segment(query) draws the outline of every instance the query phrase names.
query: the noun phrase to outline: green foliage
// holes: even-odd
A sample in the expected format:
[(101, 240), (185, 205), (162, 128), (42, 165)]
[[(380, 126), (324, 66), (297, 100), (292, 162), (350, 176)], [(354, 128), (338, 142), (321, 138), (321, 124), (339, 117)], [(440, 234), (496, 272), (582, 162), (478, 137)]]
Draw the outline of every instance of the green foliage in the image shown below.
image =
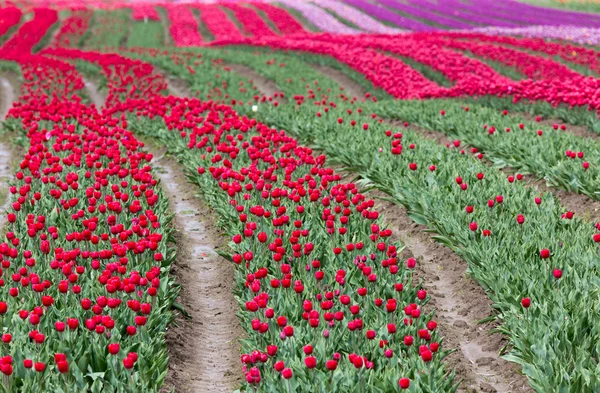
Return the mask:
[(155, 48), (162, 47), (164, 43), (164, 29), (160, 21), (149, 21), (145, 23), (142, 21), (133, 21), (132, 24), (130, 33), (127, 40), (127, 47)]
[(89, 30), (90, 34), (86, 36), (85, 47), (90, 48), (100, 49), (107, 48), (119, 48), (126, 44), (131, 24), (130, 9), (123, 8), (115, 10), (95, 10)]

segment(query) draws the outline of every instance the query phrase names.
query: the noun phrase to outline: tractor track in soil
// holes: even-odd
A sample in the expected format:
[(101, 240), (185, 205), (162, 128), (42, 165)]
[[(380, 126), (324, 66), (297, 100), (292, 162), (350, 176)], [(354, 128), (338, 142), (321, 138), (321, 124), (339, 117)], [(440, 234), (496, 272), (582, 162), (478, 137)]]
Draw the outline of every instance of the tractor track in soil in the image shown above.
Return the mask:
[[(495, 393), (528, 393), (533, 392), (525, 376), (520, 373), (518, 366), (499, 357), (499, 352), (507, 345), (507, 340), (498, 333), (494, 333), (495, 323), (481, 325), (477, 322), (491, 316), (491, 301), (481, 286), (467, 276), (466, 272), (467, 264), (450, 249), (433, 241), (430, 235), (425, 232), (426, 227), (417, 224), (409, 218), (405, 209), (400, 205), (390, 202), (379, 201), (376, 205), (378, 209), (384, 216), (395, 234), (406, 247), (401, 256), (407, 258), (413, 256), (418, 260), (416, 272), (417, 278), (423, 278), (424, 286), (431, 298), (427, 308), (435, 308), (445, 348), (455, 350), (446, 360), (446, 364), (456, 372), (460, 393)], [(378, 200), (385, 195), (377, 191), (369, 191), (365, 195)], [(345, 178), (356, 177), (356, 173), (346, 174)], [(329, 69), (330, 74), (340, 71)], [(340, 76), (335, 80), (339, 82), (344, 79)]]
[(96, 83), (90, 80), (83, 78), (84, 85), (86, 89), (88, 95), (91, 102), (95, 106), (98, 111), (101, 111), (101, 109), (104, 105), (107, 98), (100, 94)]
[(275, 97), (275, 93), (281, 93), (281, 91), (276, 83), (272, 80), (268, 79), (257, 73), (251, 68), (244, 65), (227, 63), (225, 67), (249, 80), (255, 90), (264, 96), (273, 98), (277, 101), (284, 103), (287, 102), (285, 97)]
[[(10, 205), (11, 199), (8, 193), (9, 183), (14, 174), (13, 172), (15, 157), (19, 156), (15, 152), (19, 148), (13, 144), (2, 141), (0, 143), (0, 228), (4, 228), (7, 223), (7, 219), (6, 214)], [(0, 78), (0, 118), (3, 122), (16, 98), (16, 92), (14, 84), (10, 82), (6, 76), (2, 75)]]
[[(230, 393), (243, 381), (239, 367), (240, 351), (238, 341), (244, 334), (235, 312), (239, 307), (233, 295), (232, 288), (234, 273), (232, 264), (218, 255), (216, 249), (227, 247), (216, 226), (217, 217), (197, 196), (197, 188), (188, 182), (179, 163), (165, 155), (167, 149), (146, 141), (145, 147), (154, 157), (152, 162), (154, 173), (160, 180), (160, 184), (169, 201), (170, 210), (174, 215), (174, 233), (177, 255), (171, 271), (181, 288), (178, 300), (190, 318), (179, 312), (167, 331), (166, 338), (169, 355), (169, 364), (163, 392), (170, 392), (172, 388), (178, 393)], [(84, 81), (90, 98), (98, 109), (106, 102), (92, 81)]]
[(309, 66), (318, 72), (338, 83), (343, 90), (341, 93), (349, 93), (350, 96), (355, 98), (360, 99), (365, 96), (367, 92), (362, 86), (347, 75), (340, 71), (328, 66), (311, 64)]
[(178, 163), (164, 155), (164, 149), (147, 149), (157, 157), (153, 162), (156, 175), (160, 178), (162, 187), (169, 200), (171, 210), (175, 215), (174, 221), (177, 256), (172, 272), (181, 286), (179, 301), (191, 318), (178, 315), (175, 322), (169, 329), (166, 336), (170, 359), (165, 385), (165, 392), (173, 388), (180, 393), (230, 393), (242, 382), (242, 376), (239, 370), (240, 351), (238, 341), (244, 334), (235, 313), (239, 307), (232, 293), (234, 269), (231, 263), (218, 255), (216, 250), (225, 247), (225, 242), (219, 235), (214, 214), (196, 195), (196, 187), (188, 182)]

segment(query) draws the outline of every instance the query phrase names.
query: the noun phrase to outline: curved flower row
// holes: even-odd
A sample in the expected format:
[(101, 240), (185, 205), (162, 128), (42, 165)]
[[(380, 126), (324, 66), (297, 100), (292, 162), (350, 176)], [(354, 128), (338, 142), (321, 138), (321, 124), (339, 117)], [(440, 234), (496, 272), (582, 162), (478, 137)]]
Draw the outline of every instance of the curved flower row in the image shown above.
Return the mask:
[(586, 45), (596, 45), (600, 44), (600, 28), (594, 27), (580, 27), (561, 24), (557, 26), (551, 26), (539, 25), (524, 27), (505, 28), (492, 26), (488, 27), (479, 28), (472, 30), (490, 35), (510, 35), (536, 38), (555, 39), (571, 41)]
[(203, 41), (200, 35), (198, 23), (190, 8), (186, 5), (174, 5), (169, 4), (164, 6), (167, 12), (169, 23), (169, 27), (170, 35), (176, 47), (177, 46), (201, 46)]
[(448, 32), (443, 35), (454, 38), (467, 39), (471, 41), (485, 42), (500, 45), (502, 49), (509, 47), (536, 52), (550, 56), (558, 56), (567, 62), (588, 67), (595, 72), (600, 73), (600, 61), (598, 52), (594, 49), (574, 44), (553, 42), (538, 38), (521, 38), (506, 36), (485, 34), (479, 33)]
[[(397, 26), (402, 29), (418, 31), (425, 31), (432, 30), (435, 28), (423, 22), (406, 16), (401, 15), (379, 4), (375, 4), (367, 0), (344, 0), (344, 2), (363, 11), (364, 12), (375, 17), (380, 20), (395, 24)], [(328, 30), (323, 30), (328, 32)]]
[(307, 2), (301, 2), (293, 0), (282, 0), (277, 2), (301, 13), (303, 17), (323, 32), (327, 32), (339, 34), (357, 34), (359, 31), (345, 25), (333, 16), (314, 4)]
[(243, 37), (237, 26), (230, 20), (225, 12), (217, 4), (208, 4), (196, 3), (192, 5), (199, 10), (201, 21), (215, 38), (217, 40), (241, 39)]
[(21, 26), (16, 35), (10, 38), (0, 49), (0, 56), (7, 58), (17, 56), (24, 54), (29, 54), (37, 42), (40, 41), (52, 24), (58, 21), (58, 11), (47, 8), (34, 8), (34, 18)]
[[(10, 189), (11, 199), (6, 233), (0, 245), (2, 279), (0, 290), (0, 319), (3, 327), (1, 372), (5, 391), (99, 391), (108, 386), (136, 386), (140, 391), (157, 392), (162, 384), (167, 360), (163, 335), (171, 318), (169, 309), (177, 294), (168, 274), (173, 257), (166, 244), (170, 229), (165, 227), (167, 206), (148, 165), (153, 157), (140, 150), (142, 146), (128, 130), (125, 118), (97, 112), (93, 107), (83, 105), (77, 95), (84, 84), (73, 66), (51, 58), (27, 55), (20, 57), (11, 54), (11, 59), (21, 64), (24, 82), (21, 96), (9, 112), (6, 128), (26, 139), (26, 149)], [(117, 64), (114, 70), (121, 80), (133, 79), (138, 73), (135, 62)], [(23, 46), (33, 44), (30, 36), (21, 36), (26, 30), (14, 37), (15, 47), (22, 38)], [(140, 90), (154, 91), (141, 80)]]
[(266, 15), (275, 25), (280, 32), (285, 35), (306, 33), (305, 28), (288, 12), (280, 7), (274, 6), (268, 3), (254, 2), (249, 3), (257, 9), (263, 11)]
[(403, 30), (396, 28), (386, 26), (377, 20), (362, 12), (337, 0), (313, 0), (314, 3), (323, 8), (329, 9), (334, 12), (353, 23), (365, 32), (369, 32), (383, 34), (393, 34), (402, 32)]
[(439, 36), (423, 35), (415, 35), (414, 38), (418, 43), (431, 42), (435, 45), (470, 52), (480, 58), (492, 60), (517, 69), (529, 78), (535, 80), (569, 78), (577, 78), (582, 76), (582, 75), (555, 61), (538, 55), (533, 55), (511, 48), (503, 47), (487, 43), (483, 43), (453, 39), (443, 39)]
[(242, 25), (243, 26), (245, 35), (254, 36), (270, 36), (277, 35), (261, 18), (254, 9), (233, 3), (223, 3), (221, 6), (231, 10)]
[[(439, 37), (434, 33), (430, 33), (432, 42), (438, 44), (424, 47), (410, 34), (398, 36), (385, 35), (377, 36), (372, 35), (336, 36), (324, 34), (311, 36), (286, 37), (275, 39), (267, 37), (256, 39), (228, 40), (214, 43), (214, 45), (243, 44), (302, 51), (332, 56), (341, 62), (364, 74), (375, 86), (383, 89), (397, 98), (424, 98), (474, 96), (504, 96), (513, 97), (514, 101), (538, 101), (547, 102), (555, 106), (563, 104), (572, 107), (586, 107), (596, 110), (600, 109), (600, 79), (573, 74), (567, 79), (560, 78), (514, 81), (497, 73), (489, 66), (475, 59), (471, 59), (458, 52), (442, 49), (444, 39)], [(428, 65), (440, 71), (454, 81), (454, 85), (448, 88), (441, 87), (425, 78), (419, 73), (413, 70), (409, 73), (410, 68), (391, 56), (371, 54), (366, 55), (368, 50), (383, 50), (401, 54)], [(392, 66), (402, 72), (384, 72)], [(461, 67), (462, 63), (468, 67)]]
[(22, 14), (21, 10), (19, 8), (12, 6), (0, 9), (0, 36), (6, 33), (14, 26), (18, 24), (21, 18)]

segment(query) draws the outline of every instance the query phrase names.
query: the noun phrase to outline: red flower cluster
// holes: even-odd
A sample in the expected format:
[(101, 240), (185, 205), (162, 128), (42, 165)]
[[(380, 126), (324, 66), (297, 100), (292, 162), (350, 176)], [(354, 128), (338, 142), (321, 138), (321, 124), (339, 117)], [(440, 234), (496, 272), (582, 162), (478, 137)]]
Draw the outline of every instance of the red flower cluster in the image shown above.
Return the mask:
[(208, 30), (215, 38), (215, 40), (238, 40), (243, 38), (243, 37), (237, 26), (229, 19), (227, 15), (219, 5), (215, 4), (206, 4), (196, 3), (192, 5), (199, 10), (201, 23), (203, 23)]
[(244, 29), (244, 35), (260, 37), (265, 36), (272, 36), (276, 34), (263, 20), (257, 13), (255, 10), (245, 6), (232, 3), (223, 3), (221, 6), (226, 8), (232, 11), (237, 19), (242, 25)]
[(171, 38), (176, 46), (197, 46), (202, 45), (202, 37), (200, 36), (198, 23), (190, 8), (186, 5), (169, 4), (164, 6), (167, 12), (169, 22), (169, 29)]

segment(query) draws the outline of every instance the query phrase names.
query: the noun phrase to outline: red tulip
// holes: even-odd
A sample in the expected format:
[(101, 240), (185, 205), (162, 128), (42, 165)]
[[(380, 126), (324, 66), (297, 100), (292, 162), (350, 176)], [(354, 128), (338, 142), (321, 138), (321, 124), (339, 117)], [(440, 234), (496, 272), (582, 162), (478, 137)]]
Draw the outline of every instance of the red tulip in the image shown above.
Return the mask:
[(406, 378), (400, 378), (398, 383), (400, 388), (403, 389), (408, 389), (410, 386), (410, 379)]
[(282, 373), (283, 378), (287, 379), (291, 379), (293, 375), (293, 373), (291, 369), (289, 368), (287, 368), (283, 370)]

